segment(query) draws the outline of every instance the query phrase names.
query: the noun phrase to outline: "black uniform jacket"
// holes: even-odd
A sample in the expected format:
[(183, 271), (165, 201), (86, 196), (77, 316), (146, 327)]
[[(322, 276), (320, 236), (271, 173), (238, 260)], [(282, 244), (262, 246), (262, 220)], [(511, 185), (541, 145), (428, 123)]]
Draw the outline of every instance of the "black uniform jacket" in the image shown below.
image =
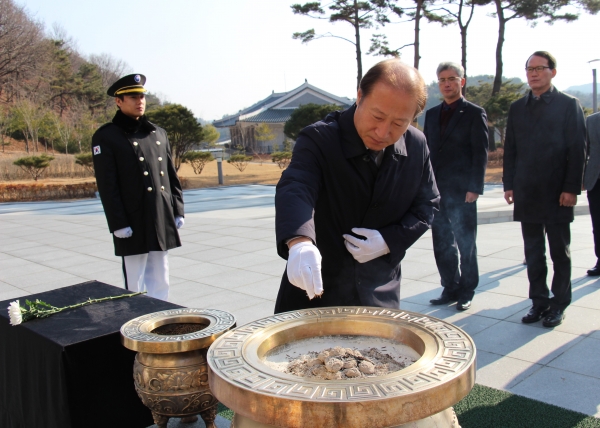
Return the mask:
[[(327, 118), (304, 129), (297, 140), (290, 165), (283, 173), (276, 190), (276, 234), (278, 254), (284, 258), (288, 257), (287, 239), (301, 235), (312, 239), (322, 255), (322, 276), (325, 289), (322, 297), (309, 300), (304, 291), (292, 285), (284, 272), (275, 310), (279, 312), (305, 308), (338, 305), (362, 305), (398, 308), (401, 276), (400, 263), (409, 247), (430, 227), (435, 210), (439, 205), (439, 195), (429, 161), (429, 154), (423, 133), (412, 127), (394, 144), (386, 148), (379, 170), (367, 154), (367, 150), (356, 130), (353, 120), (356, 105), (345, 111), (332, 113)], [(366, 263), (357, 263), (345, 247), (343, 234), (349, 234), (356, 227), (379, 230), (391, 252)]]
[(505, 191), (513, 190), (514, 204), (514, 220), (528, 223), (549, 224), (574, 221), (574, 207), (559, 206), (560, 193), (566, 192), (578, 195), (581, 194), (586, 145), (586, 132), (583, 112), (578, 100), (553, 88), (541, 95), (540, 105), (532, 109), (534, 100), (528, 95), (518, 100), (511, 105), (508, 118), (504, 154), (503, 181)]
[(461, 97), (442, 137), (440, 133), (440, 117), (443, 103), (426, 111), (424, 127), (424, 132), (431, 155), (431, 163), (441, 196), (462, 197), (463, 202), (467, 191), (483, 195), (484, 182), (488, 151), (488, 130), (486, 113), (482, 108)]
[(93, 159), (97, 184), (110, 232), (131, 226), (133, 233), (132, 238), (114, 238), (115, 252), (116, 256), (125, 256), (148, 253), (150, 251), (165, 251), (182, 245), (176, 227), (174, 217), (184, 215), (182, 188), (172, 161), (170, 147), (166, 133), (163, 129), (152, 124), (144, 116), (138, 120), (132, 119), (118, 111), (112, 122), (104, 125), (97, 130), (92, 139)]

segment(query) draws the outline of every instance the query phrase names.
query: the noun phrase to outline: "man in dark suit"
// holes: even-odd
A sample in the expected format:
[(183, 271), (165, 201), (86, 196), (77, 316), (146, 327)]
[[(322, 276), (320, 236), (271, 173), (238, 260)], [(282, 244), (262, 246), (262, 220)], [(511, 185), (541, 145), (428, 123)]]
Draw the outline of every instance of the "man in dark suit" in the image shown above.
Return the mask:
[(288, 260), (275, 305), (276, 313), (312, 307), (360, 305), (399, 309), (400, 295), (401, 261), (409, 247), (429, 228), (439, 201), (439, 196), (430, 166), (429, 155), (424, 135), (410, 124), (425, 106), (427, 95), (423, 79), (416, 69), (395, 59), (380, 62), (370, 69), (361, 80), (355, 105), (344, 111), (331, 113), (325, 119), (302, 130), (294, 148), (292, 161), (278, 183), (275, 197), (277, 250), (280, 256)]
[[(560, 325), (565, 317), (564, 313), (571, 301), (571, 289), (570, 224), (574, 219), (574, 206), (581, 191), (586, 145), (586, 135), (583, 111), (578, 100), (557, 90), (551, 83), (557, 72), (555, 58), (547, 51), (536, 51), (526, 61), (526, 74), (530, 90), (524, 97), (514, 102), (510, 107), (507, 125), (503, 169), (503, 180), (506, 200), (508, 204), (514, 203), (514, 220), (521, 222), (529, 284), (529, 296), (532, 301), (532, 307), (522, 319), (522, 323), (533, 323), (543, 319), (543, 326), (552, 327)], [(554, 272), (551, 289), (553, 295), (551, 299), (547, 283), (546, 236), (549, 244)]]
[(169, 268), (167, 254), (169, 249), (182, 246), (177, 229), (183, 225), (184, 219), (182, 188), (172, 161), (170, 145), (165, 131), (148, 121), (145, 115), (145, 76), (137, 73), (121, 78), (108, 89), (108, 95), (114, 97), (118, 108), (113, 120), (98, 129), (92, 139), (92, 151), (97, 185), (110, 231), (113, 235), (115, 254), (122, 257), (125, 287), (134, 291), (148, 291), (148, 295), (168, 301), (169, 283)]
[(589, 116), (586, 121), (587, 140), (588, 148), (588, 157), (584, 177), (584, 187), (587, 191), (587, 195), (592, 223), (595, 254), (597, 258), (596, 265), (588, 270), (587, 274), (591, 276), (600, 276), (600, 113), (596, 113)]
[(431, 161), (441, 198), (439, 211), (435, 215), (432, 227), (433, 248), (443, 290), (439, 297), (430, 301), (434, 306), (457, 301), (457, 310), (469, 310), (479, 279), (476, 242), (477, 222), (476, 200), (483, 192), (485, 171), (487, 166), (488, 132), (486, 113), (482, 108), (462, 98), (462, 89), (465, 83), (464, 69), (459, 63), (444, 62), (439, 65), (437, 70), (438, 82), (444, 101), (426, 112), (424, 131), (431, 154)]

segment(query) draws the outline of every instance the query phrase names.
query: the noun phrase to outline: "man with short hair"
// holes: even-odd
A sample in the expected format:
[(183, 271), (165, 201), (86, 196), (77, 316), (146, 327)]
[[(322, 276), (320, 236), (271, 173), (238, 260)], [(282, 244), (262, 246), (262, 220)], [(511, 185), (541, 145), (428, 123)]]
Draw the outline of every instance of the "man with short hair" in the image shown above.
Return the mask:
[(433, 248), (443, 290), (440, 296), (429, 301), (435, 306), (457, 301), (456, 309), (462, 311), (469, 309), (479, 280), (476, 243), (477, 223), (477, 211), (476, 202), (479, 195), (483, 194), (488, 148), (488, 133), (487, 118), (484, 109), (466, 100), (462, 95), (462, 89), (465, 84), (464, 69), (459, 63), (443, 62), (437, 67), (438, 84), (443, 97), (443, 103), (427, 111), (425, 118), (424, 131), (431, 155), (431, 161), (437, 184), (441, 196), (440, 209), (435, 215), (432, 227)]
[(172, 161), (170, 145), (165, 131), (148, 121), (145, 115), (145, 76), (137, 73), (120, 78), (108, 89), (107, 94), (115, 98), (118, 109), (112, 121), (99, 128), (92, 138), (92, 151), (97, 185), (109, 228), (113, 236), (116, 255), (122, 257), (125, 288), (134, 291), (147, 291), (149, 296), (168, 301), (169, 279), (168, 250), (182, 245), (177, 230), (184, 224), (183, 197), (181, 184)]
[(595, 113), (587, 117), (586, 122), (588, 157), (585, 169), (584, 178), (584, 187), (587, 192), (587, 195), (592, 223), (592, 227), (595, 255), (597, 259), (595, 266), (586, 271), (588, 276), (600, 276), (600, 174), (600, 113)]
[[(530, 89), (529, 93), (511, 105), (507, 122), (504, 158), (503, 180), (506, 200), (508, 204), (514, 203), (514, 220), (521, 222), (529, 284), (529, 296), (533, 303), (531, 309), (522, 319), (522, 323), (534, 323), (543, 318), (543, 326), (554, 327), (560, 325), (565, 317), (565, 310), (571, 301), (570, 223), (574, 220), (574, 206), (581, 191), (586, 145), (585, 125), (583, 112), (578, 100), (557, 90), (551, 83), (557, 72), (555, 58), (547, 51), (536, 51), (526, 61), (526, 74)], [(549, 298), (549, 290), (546, 282), (547, 272), (545, 239), (547, 235), (554, 272), (551, 288), (553, 298)]]
[(424, 108), (427, 96), (425, 83), (416, 69), (395, 59), (380, 62), (368, 71), (361, 81), (355, 105), (344, 111), (331, 113), (323, 121), (310, 125), (302, 131), (296, 143), (290, 165), (283, 173), (276, 190), (276, 238), (278, 254), (288, 261), (282, 280), (275, 307), (276, 313), (312, 307), (347, 305), (377, 306), (398, 309), (400, 300), (401, 261), (409, 247), (430, 227), (439, 199), (424, 135), (410, 124)]

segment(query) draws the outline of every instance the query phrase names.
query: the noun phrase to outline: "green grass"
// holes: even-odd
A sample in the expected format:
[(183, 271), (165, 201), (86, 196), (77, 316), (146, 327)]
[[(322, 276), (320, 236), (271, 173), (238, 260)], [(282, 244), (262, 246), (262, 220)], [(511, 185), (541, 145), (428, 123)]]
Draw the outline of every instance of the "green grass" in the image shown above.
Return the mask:
[[(461, 428), (600, 428), (600, 419), (538, 401), (480, 385), (475, 385), (470, 394), (454, 406)], [(217, 413), (230, 421), (233, 417), (233, 412), (219, 402)]]
[(600, 428), (600, 419), (538, 401), (480, 385), (475, 385), (470, 394), (454, 406), (461, 428), (480, 428), (484, 427), (497, 428)]

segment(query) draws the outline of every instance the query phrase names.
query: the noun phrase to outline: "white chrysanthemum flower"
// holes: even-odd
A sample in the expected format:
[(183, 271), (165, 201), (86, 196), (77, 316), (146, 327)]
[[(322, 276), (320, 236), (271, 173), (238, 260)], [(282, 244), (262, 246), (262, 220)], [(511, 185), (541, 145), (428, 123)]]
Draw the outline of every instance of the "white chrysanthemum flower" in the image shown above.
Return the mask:
[(19, 303), (19, 299), (18, 301), (11, 302), (9, 307), (8, 308), (9, 315), (10, 319), (10, 324), (14, 326), (21, 324), (23, 320), (22, 319), (22, 315), (21, 308)]

